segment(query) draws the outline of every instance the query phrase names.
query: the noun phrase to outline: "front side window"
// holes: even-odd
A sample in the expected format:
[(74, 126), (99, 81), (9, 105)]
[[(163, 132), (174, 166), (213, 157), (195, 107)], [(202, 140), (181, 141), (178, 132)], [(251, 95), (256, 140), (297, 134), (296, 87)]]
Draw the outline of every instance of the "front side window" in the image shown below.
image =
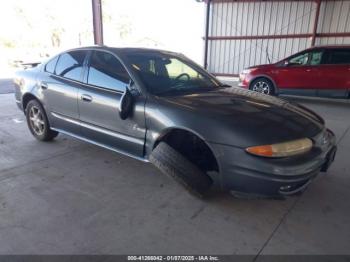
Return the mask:
[(49, 73), (52, 73), (52, 75), (55, 71), (56, 64), (58, 59), (58, 56), (55, 57), (46, 63), (45, 67), (45, 71)]
[(170, 58), (170, 63), (166, 65), (165, 66), (167, 71), (170, 78), (174, 79), (180, 75), (182, 74), (183, 75), (189, 76), (192, 78), (203, 78), (203, 76), (201, 75), (196, 71), (192, 68), (185, 64), (179, 60), (175, 58)]
[(141, 79), (150, 93), (157, 95), (170, 94), (181, 94), (185, 92), (192, 92), (213, 90), (221, 86), (220, 82), (208, 74), (203, 70), (201, 70), (183, 57), (165, 53), (155, 52), (156, 53), (149, 52), (145, 53), (135, 53), (127, 55), (129, 62)]
[(310, 58), (310, 65), (320, 65), (322, 60), (323, 52), (324, 51), (313, 51), (312, 53), (311, 51)]
[(350, 49), (333, 49), (328, 52), (329, 55), (328, 60), (328, 64), (350, 64)]
[(78, 51), (73, 51), (62, 54), (60, 56), (56, 66), (55, 74), (59, 76), (78, 81), (81, 81), (81, 75), (83, 67), (83, 63), (85, 58), (86, 52), (82, 50), (76, 50)]
[(126, 70), (119, 60), (113, 55), (109, 53), (105, 52), (98, 51), (94, 51), (91, 57), (88, 75), (88, 84), (101, 87), (115, 90), (120, 91), (124, 91), (126, 86), (130, 83), (130, 78)]
[(309, 53), (305, 53), (298, 55), (290, 59), (289, 58), (288, 64), (294, 66), (300, 66), (307, 65), (309, 57)]

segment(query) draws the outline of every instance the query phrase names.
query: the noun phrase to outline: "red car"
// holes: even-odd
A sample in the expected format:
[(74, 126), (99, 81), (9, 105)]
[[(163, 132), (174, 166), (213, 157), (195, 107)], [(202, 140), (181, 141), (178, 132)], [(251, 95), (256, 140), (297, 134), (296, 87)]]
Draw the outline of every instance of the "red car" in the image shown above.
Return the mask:
[(318, 46), (302, 51), (274, 64), (261, 65), (250, 67), (242, 71), (239, 77), (239, 86), (253, 90), (261, 93), (273, 95), (284, 94), (305, 95), (327, 97), (344, 97), (349, 98), (350, 90), (350, 46)]

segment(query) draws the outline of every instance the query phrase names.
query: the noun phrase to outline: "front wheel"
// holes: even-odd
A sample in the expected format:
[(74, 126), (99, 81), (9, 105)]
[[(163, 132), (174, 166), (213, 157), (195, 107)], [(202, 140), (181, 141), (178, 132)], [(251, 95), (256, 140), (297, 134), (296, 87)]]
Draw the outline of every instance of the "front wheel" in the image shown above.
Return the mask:
[(185, 157), (180, 153), (166, 143), (161, 141), (154, 150), (150, 156), (150, 162), (157, 167), (160, 171), (176, 180), (180, 184), (186, 188), (190, 193), (198, 197), (203, 198), (209, 190), (212, 184), (211, 178), (206, 174), (201, 171), (197, 166), (192, 163)]
[(58, 132), (51, 130), (49, 124), (45, 111), (41, 104), (36, 100), (31, 100), (28, 104), (25, 109), (27, 122), (29, 129), (34, 137), (39, 140), (42, 141), (50, 141), (54, 139), (58, 134)]
[(273, 84), (269, 79), (265, 78), (258, 78), (252, 82), (249, 89), (253, 91), (254, 91), (268, 95), (275, 95), (275, 88)]

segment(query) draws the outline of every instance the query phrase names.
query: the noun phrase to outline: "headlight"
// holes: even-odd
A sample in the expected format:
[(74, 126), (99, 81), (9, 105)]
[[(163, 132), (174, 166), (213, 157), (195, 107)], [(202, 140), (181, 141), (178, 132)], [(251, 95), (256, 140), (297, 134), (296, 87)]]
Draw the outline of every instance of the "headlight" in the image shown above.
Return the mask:
[(284, 157), (291, 156), (307, 152), (308, 151), (312, 148), (313, 144), (311, 140), (307, 138), (302, 138), (304, 139), (300, 139), (292, 141), (275, 144), (269, 145), (255, 146), (246, 148), (246, 151), (251, 154), (259, 156), (268, 157)]
[(247, 74), (251, 72), (253, 70), (251, 69), (245, 69), (240, 73), (243, 74)]

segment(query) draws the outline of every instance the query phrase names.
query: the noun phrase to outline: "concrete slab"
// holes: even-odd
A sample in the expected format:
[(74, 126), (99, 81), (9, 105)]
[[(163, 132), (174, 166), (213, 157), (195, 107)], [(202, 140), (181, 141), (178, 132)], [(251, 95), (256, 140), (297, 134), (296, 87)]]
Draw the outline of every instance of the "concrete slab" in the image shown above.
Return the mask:
[(350, 145), (350, 118), (348, 117), (350, 112), (349, 100), (330, 100), (298, 98), (293, 98), (294, 101), (303, 103), (325, 118), (328, 126), (336, 133), (338, 144), (338, 152), (334, 163), (326, 174), (318, 177), (298, 201), (295, 206), (285, 218), (272, 238), (263, 250), (262, 254), (350, 254), (350, 224), (349, 220), (350, 210), (350, 203), (348, 200), (350, 196), (350, 168), (348, 152)]
[(14, 92), (14, 88), (13, 79), (11, 78), (1, 78), (0, 81), (0, 94), (5, 94), (12, 93)]
[[(347, 166), (347, 172), (341, 172), (337, 173), (333, 167), (330, 171), (327, 176), (319, 177), (305, 193), (285, 219), (264, 250), (262, 254), (350, 254), (349, 242), (350, 236), (349, 213), (350, 208), (349, 195), (349, 188), (350, 184), (349, 177), (349, 170)], [(338, 155), (342, 156), (345, 152), (341, 149)], [(336, 164), (339, 164), (339, 158)]]
[[(301, 253), (350, 253), (349, 206), (346, 200), (350, 198), (347, 156), (346, 149), (349, 145), (343, 145), (343, 142), (349, 143), (349, 131), (350, 123), (346, 117), (342, 120), (338, 116), (349, 112), (342, 106), (310, 103), (311, 108), (320, 113), (324, 113), (342, 139), (338, 140), (340, 149), (336, 162), (327, 175), (316, 180), (302, 197), (292, 197), (285, 201), (237, 199), (222, 193), (216, 193), (207, 201), (199, 200), (186, 193), (182, 188), (156, 170), (152, 166), (89, 144), (61, 135), (53, 143), (40, 143), (31, 136), (26, 126), (23, 114), (16, 108), (13, 95), (0, 95), (0, 254), (152, 254), (156, 253), (175, 254), (188, 254), (213, 253), (218, 254)], [(302, 101), (307, 107), (309, 102)]]

